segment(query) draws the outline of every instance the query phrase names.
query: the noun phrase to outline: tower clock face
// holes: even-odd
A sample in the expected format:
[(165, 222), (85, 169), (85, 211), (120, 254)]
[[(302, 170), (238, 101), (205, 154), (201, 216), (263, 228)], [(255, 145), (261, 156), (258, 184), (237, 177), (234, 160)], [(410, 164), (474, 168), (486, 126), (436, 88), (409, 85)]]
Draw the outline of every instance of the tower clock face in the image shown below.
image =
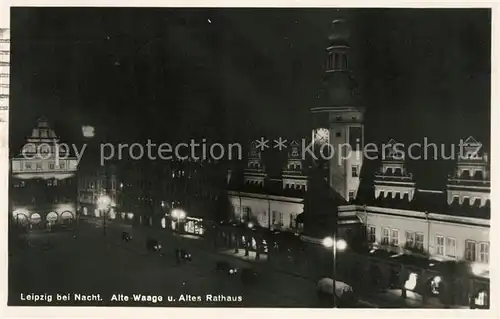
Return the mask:
[(317, 129), (314, 134), (314, 142), (317, 144), (324, 144), (329, 142), (329, 130), (325, 128), (319, 128), (321, 129)]

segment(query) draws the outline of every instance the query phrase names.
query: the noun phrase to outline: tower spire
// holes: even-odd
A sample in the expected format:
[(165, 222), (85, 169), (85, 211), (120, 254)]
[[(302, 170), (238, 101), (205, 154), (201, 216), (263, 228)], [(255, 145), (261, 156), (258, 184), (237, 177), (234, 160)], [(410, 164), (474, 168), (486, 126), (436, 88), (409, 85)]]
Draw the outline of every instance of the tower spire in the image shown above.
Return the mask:
[(350, 62), (350, 47), (349, 42), (351, 35), (345, 19), (337, 19), (332, 21), (330, 28), (330, 33), (328, 37), (328, 42), (326, 50), (325, 73), (322, 85), (317, 96), (317, 103), (316, 107), (350, 107), (358, 105), (357, 86), (351, 75)]
[(349, 71), (349, 66), (348, 62), (349, 40), (350, 34), (348, 28), (344, 19), (338, 19), (331, 22), (331, 32), (328, 38), (329, 42), (329, 46), (327, 47), (327, 51), (326, 72), (343, 71)]
[[(349, 61), (349, 47), (350, 32), (345, 19), (337, 19), (332, 22), (326, 50), (326, 61), (324, 77), (316, 102), (311, 108), (313, 126), (312, 139), (315, 146), (315, 150), (328, 168), (328, 182), (332, 190), (345, 199), (350, 201), (356, 198), (360, 180), (360, 174), (363, 162), (363, 150), (364, 136), (363, 132), (364, 108), (360, 105), (357, 94), (356, 85), (351, 75)], [(351, 154), (346, 158), (342, 158), (339, 154)]]

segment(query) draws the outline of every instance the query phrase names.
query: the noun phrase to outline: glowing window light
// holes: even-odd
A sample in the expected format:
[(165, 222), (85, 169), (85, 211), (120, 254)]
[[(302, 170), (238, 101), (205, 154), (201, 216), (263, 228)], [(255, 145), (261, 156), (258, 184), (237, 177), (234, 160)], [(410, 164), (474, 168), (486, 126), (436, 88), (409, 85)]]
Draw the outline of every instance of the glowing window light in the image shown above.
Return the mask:
[(474, 301), (476, 303), (474, 304), (480, 306), (484, 306), (486, 305), (487, 293), (485, 291), (480, 291)]
[(84, 137), (90, 138), (95, 136), (95, 131), (94, 127), (90, 126), (82, 126), (82, 133)]
[(418, 275), (415, 273), (410, 273), (408, 280), (406, 281), (404, 286), (406, 290), (411, 290), (415, 289), (415, 288), (417, 284)]

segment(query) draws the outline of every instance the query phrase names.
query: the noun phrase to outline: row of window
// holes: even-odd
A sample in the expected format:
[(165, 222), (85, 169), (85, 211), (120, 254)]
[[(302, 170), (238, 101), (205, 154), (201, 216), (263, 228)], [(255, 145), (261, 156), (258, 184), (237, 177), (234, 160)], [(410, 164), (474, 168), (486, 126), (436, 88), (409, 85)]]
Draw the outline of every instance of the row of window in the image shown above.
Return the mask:
[[(478, 243), (474, 241), (470, 240), (466, 240), (465, 245), (465, 259), (471, 261), (478, 261), (484, 263), (489, 263), (489, 243), (487, 242), (480, 242)], [(479, 245), (479, 249), (477, 249), (478, 247)]]
[[(33, 167), (32, 163), (28, 162), (25, 162), (24, 164), (24, 168), (25, 170), (29, 170), (33, 169)], [(40, 163), (36, 163), (35, 168), (37, 170), (42, 170), (43, 168), (41, 161)], [(66, 167), (65, 163), (64, 162), (60, 162), (58, 166), (59, 169), (65, 169)], [(55, 164), (53, 163), (49, 163), (49, 168), (50, 170), (54, 170), (55, 168)]]
[[(470, 261), (478, 261), (484, 263), (489, 263), (489, 242), (477, 242), (470, 240), (465, 240), (465, 252), (464, 259)], [(445, 237), (441, 235), (436, 235), (436, 248), (435, 253), (436, 255), (445, 256), (453, 258), (457, 258), (457, 252), (456, 239), (451, 237)], [(405, 242), (404, 247), (410, 249), (415, 249), (420, 251), (424, 251), (424, 234), (421, 232), (416, 232), (406, 231), (405, 234), (406, 241)], [(400, 246), (399, 237), (399, 229), (384, 227), (382, 229), (381, 245)], [(370, 224), (367, 228), (367, 238), (370, 243), (374, 243), (376, 240), (376, 227)]]
[(301, 164), (289, 164), (288, 167), (289, 170), (296, 170), (301, 169)]
[[(61, 180), (53, 179), (47, 179), (45, 182), (47, 186), (51, 187), (61, 185), (70, 185), (72, 184), (71, 179), (65, 179)], [(13, 187), (18, 188), (22, 188), (26, 187), (26, 182), (24, 181), (19, 181), (19, 182), (14, 184)]]
[(37, 138), (44, 138), (55, 137), (55, 136), (54, 132), (48, 129), (35, 129), (34, 131), (33, 129), (32, 137)]
[[(239, 216), (241, 222), (247, 221), (250, 217), (250, 213), (251, 209), (247, 206), (242, 206), (242, 214), (239, 214), (240, 210), (240, 206), (233, 205), (235, 215)], [(279, 225), (284, 226), (284, 213), (277, 211), (272, 211), (271, 216), (271, 225)], [(296, 220), (298, 214), (292, 212), (290, 215), (289, 223), (288, 227), (292, 229), (298, 227)], [(267, 221), (267, 211), (262, 212), (263, 219)]]
[[(88, 189), (94, 189), (101, 188), (103, 183), (96, 181), (97, 182), (92, 182), (82, 183), (83, 188)], [(114, 187), (111, 188), (114, 189)]]

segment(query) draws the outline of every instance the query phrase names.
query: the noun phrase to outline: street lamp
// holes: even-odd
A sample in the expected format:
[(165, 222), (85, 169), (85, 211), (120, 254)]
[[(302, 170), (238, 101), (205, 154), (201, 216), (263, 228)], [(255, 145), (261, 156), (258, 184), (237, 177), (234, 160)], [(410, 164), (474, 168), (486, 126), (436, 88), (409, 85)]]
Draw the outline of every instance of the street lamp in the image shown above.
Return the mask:
[(102, 212), (103, 216), (103, 233), (105, 237), (106, 235), (106, 226), (107, 228), (106, 221), (106, 216), (111, 205), (111, 200), (109, 196), (105, 195), (101, 195), (98, 199), (97, 201), (98, 209)]
[(179, 227), (180, 220), (186, 218), (186, 212), (180, 209), (174, 209), (171, 214), (171, 216), (175, 218), (177, 223), (177, 227)]
[(336, 235), (332, 236), (334, 237), (327, 237), (323, 239), (322, 243), (326, 248), (330, 248), (332, 249), (333, 259), (333, 269), (332, 273), (333, 287), (333, 306), (335, 309), (336, 305), (336, 260), (337, 250), (339, 251), (343, 251), (347, 248), (347, 244), (345, 240), (341, 239), (336, 240)]

